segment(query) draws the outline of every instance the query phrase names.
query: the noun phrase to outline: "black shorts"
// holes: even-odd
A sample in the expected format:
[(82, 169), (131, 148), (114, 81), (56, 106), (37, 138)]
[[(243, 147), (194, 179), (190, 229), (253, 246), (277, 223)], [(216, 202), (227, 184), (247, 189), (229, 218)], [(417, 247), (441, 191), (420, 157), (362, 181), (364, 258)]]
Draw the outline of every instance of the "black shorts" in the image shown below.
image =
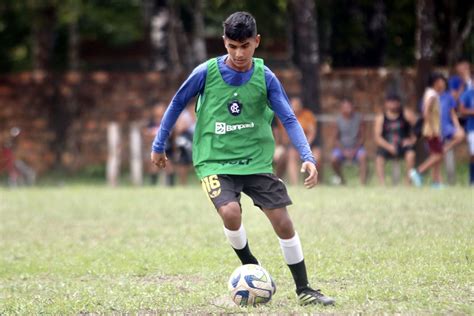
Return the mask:
[(414, 145), (410, 145), (406, 146), (403, 146), (398, 148), (397, 155), (394, 155), (383, 148), (382, 147), (378, 147), (377, 150), (377, 155), (384, 157), (386, 159), (400, 159), (404, 158), (405, 154), (409, 151), (414, 151)]
[(261, 209), (273, 209), (285, 207), (292, 204), (291, 200), (284, 184), (279, 178), (272, 174), (269, 173), (265, 174), (239, 175), (229, 175), (225, 174), (219, 175), (211, 175), (203, 178), (201, 181), (203, 188), (216, 209), (230, 202), (236, 202), (240, 204), (241, 192), (249, 196), (255, 205)]

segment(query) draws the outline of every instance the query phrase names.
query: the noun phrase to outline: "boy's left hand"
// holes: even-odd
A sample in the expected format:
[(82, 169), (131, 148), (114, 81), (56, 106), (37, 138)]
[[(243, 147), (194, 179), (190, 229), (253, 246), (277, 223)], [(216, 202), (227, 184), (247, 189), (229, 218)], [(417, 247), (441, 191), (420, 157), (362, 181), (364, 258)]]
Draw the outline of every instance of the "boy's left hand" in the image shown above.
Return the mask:
[(318, 172), (316, 167), (315, 164), (309, 161), (304, 161), (301, 167), (301, 174), (306, 172), (310, 175), (304, 180), (304, 186), (308, 189), (312, 188), (313, 187), (317, 184), (318, 180)]

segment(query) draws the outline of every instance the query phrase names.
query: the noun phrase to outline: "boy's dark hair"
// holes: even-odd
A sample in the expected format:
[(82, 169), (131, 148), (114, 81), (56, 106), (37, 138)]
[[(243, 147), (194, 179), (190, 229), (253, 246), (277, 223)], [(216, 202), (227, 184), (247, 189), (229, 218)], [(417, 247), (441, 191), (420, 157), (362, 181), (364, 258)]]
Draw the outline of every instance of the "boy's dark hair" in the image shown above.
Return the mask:
[(250, 13), (246, 12), (235, 12), (226, 19), (223, 24), (225, 37), (226, 37), (232, 40), (242, 42), (249, 38), (254, 38), (257, 34), (257, 29), (256, 22), (254, 18)]
[(468, 57), (466, 56), (462, 56), (456, 60), (456, 64), (465, 63), (470, 63), (470, 61)]
[(446, 82), (446, 79), (444, 75), (438, 72), (434, 72), (430, 75), (429, 79), (428, 84), (429, 87), (433, 87), (436, 81), (440, 80), (440, 79)]
[(385, 98), (386, 101), (395, 101), (401, 103), (401, 97), (396, 93), (391, 92), (393, 93), (388, 93)]
[(354, 108), (354, 105), (352, 99), (348, 96), (343, 96), (340, 100), (339, 105), (342, 105), (344, 103), (348, 103), (352, 105)]

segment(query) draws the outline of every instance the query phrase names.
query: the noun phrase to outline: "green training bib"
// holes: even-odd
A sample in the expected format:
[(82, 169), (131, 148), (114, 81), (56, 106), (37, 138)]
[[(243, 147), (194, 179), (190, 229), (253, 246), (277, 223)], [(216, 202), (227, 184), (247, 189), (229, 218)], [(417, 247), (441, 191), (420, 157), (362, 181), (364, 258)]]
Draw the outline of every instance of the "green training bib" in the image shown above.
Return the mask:
[(275, 146), (271, 126), (273, 113), (268, 104), (263, 59), (253, 58), (254, 68), (251, 79), (246, 83), (240, 86), (233, 86), (226, 83), (223, 79), (218, 67), (217, 58), (213, 58), (207, 62), (207, 74), (204, 93), (198, 97), (196, 108), (196, 127), (193, 142), (193, 163), (199, 178), (217, 174), (227, 174), (244, 175), (260, 173), (269, 173), (273, 172), (272, 163)]

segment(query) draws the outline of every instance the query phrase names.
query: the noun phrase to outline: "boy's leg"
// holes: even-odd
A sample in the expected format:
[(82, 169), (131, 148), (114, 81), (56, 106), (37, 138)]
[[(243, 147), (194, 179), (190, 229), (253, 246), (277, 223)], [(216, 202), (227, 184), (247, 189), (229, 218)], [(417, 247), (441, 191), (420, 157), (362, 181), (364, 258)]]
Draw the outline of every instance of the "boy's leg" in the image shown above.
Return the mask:
[(441, 172), (441, 167), (442, 161), (440, 161), (433, 165), (432, 174), (432, 181), (433, 185), (440, 185), (442, 181)]
[(322, 304), (327, 305), (334, 304), (334, 299), (325, 296), (318, 290), (313, 290), (309, 285), (307, 274), (301, 243), (298, 235), (293, 228), (293, 224), (285, 207), (282, 208), (270, 209), (261, 208), (270, 221), (279, 239), (284, 258), (292, 274), (296, 287), (296, 291), (298, 295), (300, 303), (304, 305), (309, 304)]
[(375, 162), (375, 167), (378, 179), (380, 184), (383, 185), (385, 184), (385, 174), (384, 170), (385, 166), (385, 160), (383, 156), (377, 154)]
[(341, 179), (341, 183), (345, 185), (345, 180), (343, 176), (342, 169), (342, 161), (344, 160), (344, 156), (341, 149), (337, 148), (335, 148), (332, 153), (331, 162), (333, 169), (337, 176)]
[(469, 184), (472, 186), (474, 186), (474, 155), (471, 155), (470, 158), (470, 162), (469, 171), (470, 169), (469, 178)]
[(246, 233), (242, 223), (240, 201), (241, 192), (243, 187), (239, 177), (230, 175), (211, 175), (201, 179), (203, 189), (206, 193), (221, 217), (224, 225), (224, 232), (230, 244), (243, 264), (258, 264), (258, 262), (252, 254), (248, 245)]
[(245, 229), (242, 224), (241, 215), (241, 208), (238, 202), (230, 202), (230, 203), (223, 205), (218, 208), (218, 212), (221, 217), (223, 221), (224, 227), (224, 232), (229, 242), (239, 258), (243, 264), (258, 264), (258, 260), (254, 257), (250, 250)]
[(409, 171), (414, 168), (416, 155), (414, 150), (407, 150), (404, 155), (405, 163), (406, 166), (405, 167), (406, 172), (405, 177), (405, 181), (407, 184), (411, 184), (410, 183)]
[(430, 137), (432, 138), (427, 138), (427, 141), (429, 149), (430, 154), (428, 158), (417, 168), (417, 173), (422, 174), (431, 168), (442, 160), (443, 156), (443, 147), (441, 141), (439, 137)]
[(463, 129), (462, 128), (456, 130), (453, 136), (443, 147), (443, 152), (446, 153), (458, 145), (462, 143), (465, 137), (465, 133)]
[(442, 154), (430, 154), (430, 155), (417, 169), (418, 173), (422, 174), (426, 172), (429, 169), (433, 167), (433, 166), (441, 161), (443, 157)]
[(359, 148), (358, 150), (357, 148), (356, 159), (358, 160), (359, 168), (359, 175), (361, 184), (364, 185), (366, 184), (367, 172), (367, 155), (364, 149), (363, 148)]
[(470, 157), (469, 174), (469, 183), (472, 187), (474, 184), (474, 131), (469, 131), (467, 136), (469, 148)]

